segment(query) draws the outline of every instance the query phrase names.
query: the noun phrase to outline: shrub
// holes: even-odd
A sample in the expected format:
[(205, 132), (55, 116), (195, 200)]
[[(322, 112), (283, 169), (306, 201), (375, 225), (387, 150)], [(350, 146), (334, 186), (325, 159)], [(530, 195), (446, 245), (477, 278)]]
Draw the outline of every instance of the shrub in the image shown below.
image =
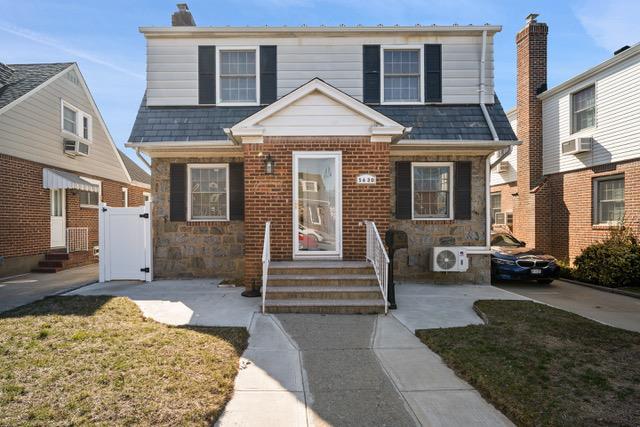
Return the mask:
[(631, 230), (622, 227), (612, 231), (610, 236), (606, 240), (593, 244), (585, 249), (574, 261), (575, 269), (573, 274), (577, 279), (612, 288), (628, 286), (634, 284), (640, 283), (640, 245)]

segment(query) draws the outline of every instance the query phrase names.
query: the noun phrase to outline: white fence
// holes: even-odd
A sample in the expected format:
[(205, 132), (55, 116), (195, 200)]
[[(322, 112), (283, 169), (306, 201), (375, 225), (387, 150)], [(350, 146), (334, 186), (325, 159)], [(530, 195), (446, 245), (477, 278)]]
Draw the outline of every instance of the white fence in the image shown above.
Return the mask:
[(103, 203), (99, 206), (99, 240), (100, 246), (99, 269), (99, 281), (104, 282), (114, 280), (137, 280), (152, 281), (153, 277), (151, 222), (150, 213), (151, 202), (147, 201), (144, 206), (134, 207), (110, 207)]

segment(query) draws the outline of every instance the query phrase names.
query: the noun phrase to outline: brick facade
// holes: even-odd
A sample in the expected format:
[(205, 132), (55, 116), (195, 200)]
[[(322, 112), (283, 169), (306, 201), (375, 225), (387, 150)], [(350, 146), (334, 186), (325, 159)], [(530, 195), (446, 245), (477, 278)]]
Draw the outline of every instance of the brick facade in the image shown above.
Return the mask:
[(514, 208), (514, 195), (518, 191), (516, 182), (511, 183), (507, 183), (498, 185), (491, 186), (491, 194), (500, 193), (501, 197), (501, 211), (508, 212), (513, 212)]
[[(244, 144), (245, 178), (245, 226), (246, 234), (245, 257), (245, 285), (250, 286), (261, 277), (261, 262), (265, 221), (271, 221), (271, 255), (273, 260), (287, 260), (293, 258), (292, 199), (292, 168), (294, 151), (342, 151), (342, 224), (343, 260), (363, 260), (365, 256), (365, 228), (362, 221), (371, 220), (375, 222), (382, 236), (389, 226), (391, 185), (389, 169), (389, 143), (374, 143), (363, 137), (321, 137), (315, 138), (277, 137), (267, 137), (263, 144)], [(274, 175), (265, 175), (262, 154), (270, 154), (277, 161)], [(356, 185), (356, 176), (365, 173), (376, 175), (378, 182), (374, 185)]]
[[(42, 179), (45, 165), (14, 157), (0, 154), (0, 232), (0, 256), (4, 257), (4, 261), (0, 264), (0, 277), (26, 272), (35, 267), (44, 254), (50, 250), (50, 193), (48, 189), (44, 189)], [(76, 266), (88, 262), (98, 262), (91, 252), (94, 245), (98, 245), (98, 209), (92, 208), (80, 207), (79, 192), (72, 190), (66, 190), (66, 227), (88, 227), (89, 235), (89, 252), (82, 254), (77, 253), (74, 257)], [(142, 205), (142, 193), (149, 190), (89, 175), (81, 175), (102, 181), (102, 200), (111, 206), (122, 206), (122, 187), (128, 187), (129, 206)]]
[(514, 233), (529, 244), (544, 250), (544, 229), (542, 222), (550, 220), (543, 199), (548, 196), (547, 189), (538, 187), (543, 183), (542, 168), (542, 104), (536, 95), (547, 86), (547, 40), (548, 28), (546, 24), (532, 20), (516, 35), (517, 57), (517, 134), (522, 143), (518, 148), (517, 169), (517, 197), (513, 206), (514, 218)]

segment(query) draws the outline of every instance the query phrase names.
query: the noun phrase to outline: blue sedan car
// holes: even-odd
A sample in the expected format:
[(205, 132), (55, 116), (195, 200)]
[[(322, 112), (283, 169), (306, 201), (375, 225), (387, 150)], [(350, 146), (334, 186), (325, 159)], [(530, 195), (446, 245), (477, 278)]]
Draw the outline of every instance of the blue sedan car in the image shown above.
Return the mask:
[(539, 283), (548, 284), (558, 277), (559, 271), (559, 267), (556, 260), (553, 256), (543, 254), (531, 248), (527, 248), (525, 243), (517, 239), (511, 234), (504, 232), (492, 233), (492, 253), (491, 257), (492, 265), (492, 281), (513, 281), (533, 280)]

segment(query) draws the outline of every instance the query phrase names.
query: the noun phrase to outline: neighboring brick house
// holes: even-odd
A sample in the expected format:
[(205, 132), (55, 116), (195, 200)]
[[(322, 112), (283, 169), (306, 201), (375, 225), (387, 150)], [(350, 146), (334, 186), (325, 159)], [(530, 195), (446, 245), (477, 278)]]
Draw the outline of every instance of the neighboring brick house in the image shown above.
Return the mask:
[[(148, 84), (127, 146), (146, 152), (152, 162), (154, 269), (155, 277), (188, 277), (227, 276), (243, 279), (247, 289), (262, 281), (266, 222), (270, 222), (270, 256), (272, 261), (338, 260), (365, 261), (367, 220), (375, 223), (382, 239), (389, 228), (406, 231), (409, 237), (408, 251), (399, 251), (396, 260), (396, 275), (434, 282), (489, 283), (490, 263), (487, 241), (489, 155), (517, 142), (493, 89), (493, 38), (500, 26), (326, 27), (196, 27), (185, 5), (179, 5), (181, 26), (140, 28), (147, 40)], [(466, 251), (470, 267), (464, 272), (439, 272), (432, 269), (434, 247), (445, 246)], [(322, 185), (314, 185), (312, 177), (321, 177)], [(452, 261), (443, 255), (441, 262)]]
[(150, 197), (150, 176), (115, 147), (76, 63), (30, 64), (5, 65), (0, 63), (0, 278), (36, 269), (43, 272), (54, 272), (64, 268), (95, 262), (94, 247), (98, 245), (98, 204), (101, 200), (112, 206), (138, 206)]
[(511, 123), (522, 143), (506, 160), (510, 165), (499, 174), (495, 167), (492, 172), (492, 194), (501, 194), (499, 210), (513, 212), (513, 230), (515, 235), (529, 244), (564, 260), (573, 261), (586, 246), (607, 237), (611, 229), (623, 223), (640, 233), (640, 45), (620, 49), (608, 60), (551, 89), (547, 89), (547, 25), (536, 21), (534, 16), (516, 38), (518, 61), (517, 106)]

